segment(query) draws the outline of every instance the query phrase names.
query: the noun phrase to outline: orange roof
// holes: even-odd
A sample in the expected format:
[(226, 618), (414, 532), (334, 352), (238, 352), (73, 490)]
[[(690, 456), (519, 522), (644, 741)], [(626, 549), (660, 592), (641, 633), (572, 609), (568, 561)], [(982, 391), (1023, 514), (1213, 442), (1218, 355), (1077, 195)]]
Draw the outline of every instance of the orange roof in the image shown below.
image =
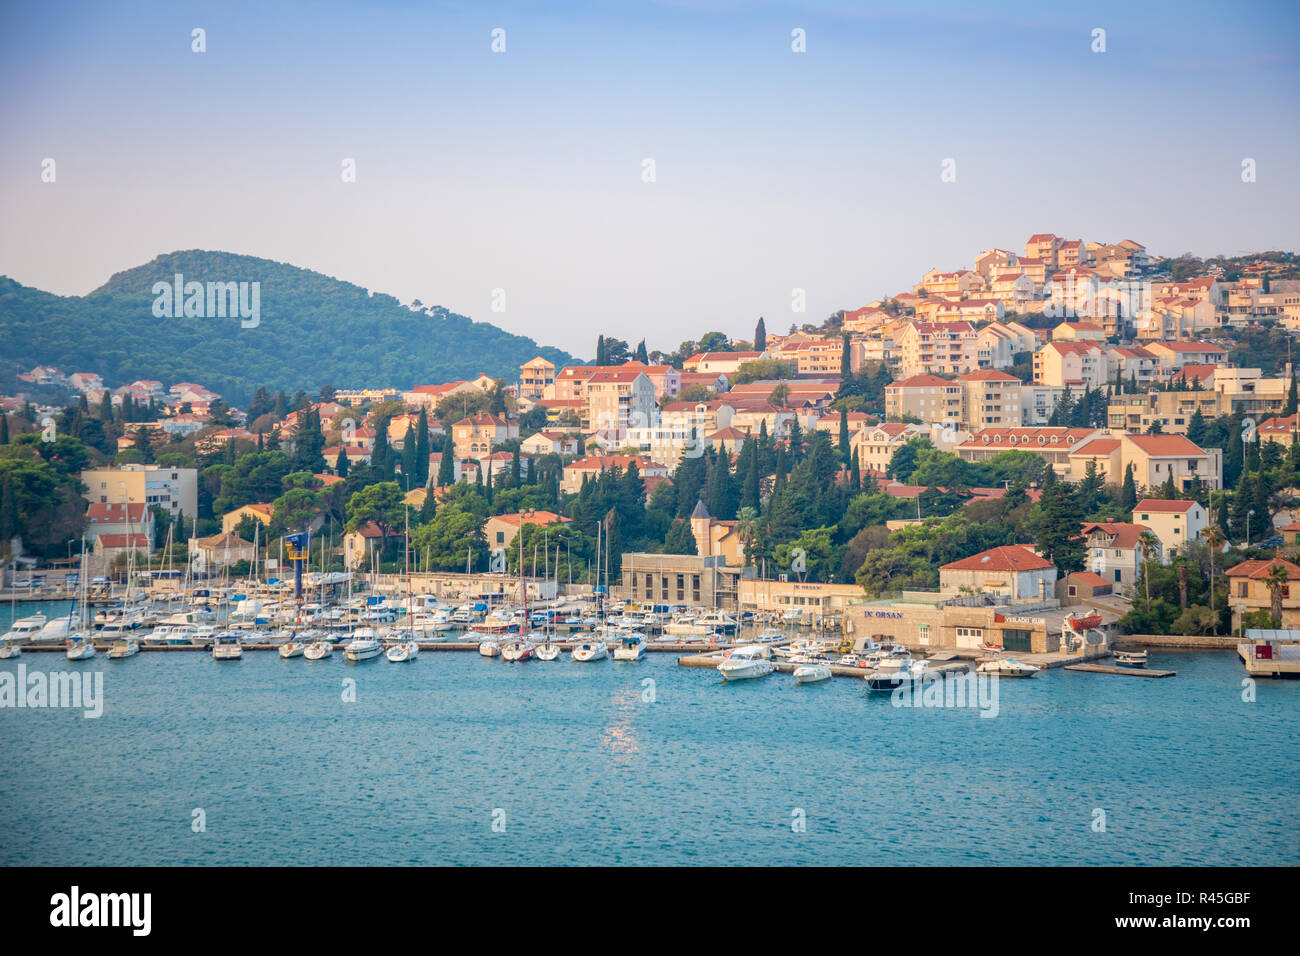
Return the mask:
[(982, 381), (1019, 382), (1020, 380), (1014, 376), (1002, 371), (989, 369), (985, 369), (971, 372), (958, 376), (957, 381)]
[(546, 526), (570, 522), (570, 518), (545, 510), (496, 515), (488, 519), (518, 527), (524, 524), (531, 524), (539, 526)]
[(1248, 560), (1242, 562), (1225, 572), (1228, 577), (1244, 577), (1258, 579), (1266, 577), (1269, 573), (1269, 569), (1276, 564), (1280, 564), (1286, 569), (1289, 580), (1300, 580), (1300, 567), (1284, 559), (1276, 558), (1265, 560)]
[(1134, 512), (1143, 511), (1159, 513), (1186, 513), (1198, 504), (1193, 500), (1143, 499), (1133, 508)]
[(1111, 583), (1096, 573), (1088, 571), (1071, 572), (1068, 578), (1072, 581), (1078, 581), (1089, 585), (1095, 587), (1101, 586), (1110, 587)]
[(1082, 528), (1082, 535), (1086, 537), (1096, 532), (1104, 534), (1111, 538), (1106, 547), (1117, 549), (1132, 549), (1137, 547), (1142, 533), (1150, 530), (1147, 526), (1138, 524), (1122, 522), (1104, 522), (1102, 523), (1083, 523)]
[(1051, 563), (1024, 547), (1013, 545), (996, 547), (972, 556), (941, 566), (941, 570), (1008, 571), (1021, 572), (1055, 567)]
[(1184, 436), (1180, 435), (1138, 435), (1130, 434), (1125, 437), (1146, 453), (1153, 456), (1167, 456), (1200, 455), (1204, 454), (1203, 450)]
[(892, 382), (886, 385), (886, 389), (897, 388), (924, 387), (943, 387), (953, 384), (948, 380), (929, 374), (921, 373), (902, 380)]

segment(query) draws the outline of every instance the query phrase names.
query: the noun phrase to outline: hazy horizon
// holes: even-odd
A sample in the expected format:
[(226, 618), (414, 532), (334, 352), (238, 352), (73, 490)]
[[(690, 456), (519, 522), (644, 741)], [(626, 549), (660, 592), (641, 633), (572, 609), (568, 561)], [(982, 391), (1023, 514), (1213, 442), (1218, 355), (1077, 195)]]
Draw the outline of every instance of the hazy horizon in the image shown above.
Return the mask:
[[(426, 8), (416, 3), (142, 4), (5, 5), (0, 11), (0, 76), (10, 94), (0, 104), (1, 275), (59, 295), (84, 295), (116, 274), (178, 249), (216, 250), (275, 259), (410, 301), (434, 304), (586, 357), (601, 333), (666, 351), (711, 329), (748, 339), (760, 314), (774, 333), (911, 287), (928, 268), (969, 268), (977, 252), (995, 246), (1018, 251), (1034, 231), (1109, 242), (1135, 238), (1156, 255), (1224, 255), (1296, 247), (1300, 12), (1286, 4), (1100, 4), (1075, 13), (1028, 6), (967, 11), (957, 4), (649, 4), (628, 11), (607, 3), (570, 3), (539, 12), (517, 3)], [(192, 28), (206, 30), (206, 53), (191, 52)], [(806, 289), (807, 312), (791, 311), (793, 289)], [(1242, 159), (1256, 161), (1257, 182), (1242, 183)], [(356, 182), (341, 182), (341, 161), (356, 160)], [(57, 161), (57, 182), (41, 182), (44, 159)], [(1106, 53), (1092, 53), (1094, 28), (1106, 30)], [(506, 30), (506, 52), (492, 53), (493, 29)], [(956, 182), (941, 182), (941, 163), (956, 160)], [(806, 31), (806, 53), (791, 51), (794, 29)], [(505, 289), (506, 311), (491, 311), (495, 289)], [(655, 182), (642, 181), (644, 159), (655, 160)]]

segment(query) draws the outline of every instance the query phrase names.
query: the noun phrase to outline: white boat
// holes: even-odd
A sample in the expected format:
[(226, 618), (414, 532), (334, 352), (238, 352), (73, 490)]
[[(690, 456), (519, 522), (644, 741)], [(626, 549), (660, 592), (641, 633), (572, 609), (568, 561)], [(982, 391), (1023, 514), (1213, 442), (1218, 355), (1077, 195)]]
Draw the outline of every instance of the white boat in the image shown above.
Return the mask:
[(1144, 649), (1139, 651), (1132, 651), (1116, 650), (1114, 653), (1115, 663), (1120, 665), (1138, 667), (1142, 667), (1146, 666), (1148, 659), (1148, 651)]
[(909, 686), (922, 679), (928, 667), (928, 662), (896, 657), (882, 660), (878, 669), (864, 677), (870, 691), (874, 693), (890, 693), (899, 688)]
[(584, 640), (572, 648), (571, 656), (574, 661), (585, 662), (607, 659), (608, 655), (608, 647), (604, 640)]
[(294, 640), (280, 645), (278, 649), (280, 659), (289, 659), (305, 655), (306, 644), (301, 641)]
[(383, 653), (383, 647), (374, 630), (370, 628), (359, 628), (354, 633), (352, 639), (344, 648), (344, 656), (346, 660), (356, 662), (372, 659)]
[(332, 642), (322, 638), (307, 645), (304, 650), (304, 657), (308, 660), (319, 660), (330, 657), (333, 652), (334, 646)]
[(492, 658), (500, 656), (502, 652), (500, 644), (492, 640), (482, 640), (478, 646), (478, 651), (481, 656)]
[(15, 642), (11, 642), (7, 639), (0, 639), (0, 660), (21, 656), (21, 646)]
[(779, 631), (775, 630), (767, 630), (753, 637), (754, 642), (761, 643), (774, 644), (786, 640), (786, 636)]
[(621, 636), (619, 644), (614, 648), (613, 659), (622, 661), (638, 661), (645, 657), (647, 650), (645, 637), (638, 631)]
[(30, 639), (34, 643), (50, 643), (61, 642), (66, 643), (75, 630), (75, 623), (70, 615), (48, 621), (35, 636)]
[(37, 614), (14, 621), (1, 639), (7, 642), (33, 641), (49, 621), (42, 612)]
[(827, 647), (826, 642), (814, 640), (795, 641), (787, 646), (773, 648), (773, 652), (779, 657), (790, 659), (791, 658), (806, 656), (819, 656), (825, 653)]
[(520, 662), (532, 659), (536, 649), (534, 644), (529, 640), (525, 638), (501, 645), (500, 652), (504, 661), (511, 662)]
[(227, 632), (216, 636), (212, 645), (211, 653), (213, 661), (224, 661), (241, 660), (243, 648), (238, 635)]
[(560, 656), (561, 650), (561, 645), (548, 641), (537, 646), (535, 650), (535, 655), (539, 660), (546, 661), (551, 661), (555, 660)]
[(136, 641), (129, 638), (115, 641), (108, 651), (106, 656), (111, 660), (115, 660), (124, 659), (139, 653), (140, 647)]
[(67, 639), (66, 655), (68, 660), (86, 660), (94, 657), (96, 652), (92, 638), (89, 634)]
[(419, 643), (413, 639), (405, 638), (389, 644), (385, 651), (385, 655), (390, 662), (400, 663), (405, 662), (413, 662), (418, 659), (419, 651)]
[(718, 665), (717, 670), (726, 681), (734, 681), (757, 678), (769, 675), (773, 672), (774, 666), (769, 658), (767, 645), (750, 644), (730, 650), (723, 661)]
[(793, 673), (797, 683), (802, 684), (815, 683), (829, 680), (832, 676), (832, 671), (828, 664), (820, 662), (809, 662), (798, 665)]
[(1014, 658), (1000, 658), (984, 661), (978, 664), (977, 673), (992, 674), (1005, 678), (1031, 678), (1037, 675), (1040, 671), (1039, 667), (1018, 661)]

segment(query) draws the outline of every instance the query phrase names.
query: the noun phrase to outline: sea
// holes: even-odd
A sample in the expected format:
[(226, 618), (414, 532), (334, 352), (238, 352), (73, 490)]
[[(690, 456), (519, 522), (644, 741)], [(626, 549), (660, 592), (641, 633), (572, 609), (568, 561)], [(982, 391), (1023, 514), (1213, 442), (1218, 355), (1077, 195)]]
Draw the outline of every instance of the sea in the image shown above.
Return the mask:
[[(143, 653), (123, 661), (68, 662), (60, 653), (30, 653), (0, 663), (0, 671), (102, 673), (103, 714), (96, 719), (74, 709), (0, 707), (0, 863), (11, 865), (1017, 865), (1294, 865), (1300, 862), (1300, 682), (1250, 681), (1232, 652), (1152, 652), (1149, 667), (1177, 670), (1175, 678), (1145, 679), (1050, 670), (1033, 679), (1000, 681), (995, 716), (978, 707), (901, 707), (852, 678), (801, 686), (784, 674), (729, 685), (714, 670), (679, 667), (675, 653), (651, 653), (641, 662), (505, 662), (471, 653), (425, 651), (412, 663), (282, 660), (273, 652), (247, 652), (241, 661), (218, 663), (202, 652)], [(18, 604), (16, 616), (60, 607)]]

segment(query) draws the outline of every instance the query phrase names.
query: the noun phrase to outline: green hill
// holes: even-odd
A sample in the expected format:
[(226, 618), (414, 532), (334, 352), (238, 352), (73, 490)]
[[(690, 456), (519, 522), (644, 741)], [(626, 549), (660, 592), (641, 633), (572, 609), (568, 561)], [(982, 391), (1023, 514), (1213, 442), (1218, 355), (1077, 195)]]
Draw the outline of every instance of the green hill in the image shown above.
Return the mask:
[[(560, 365), (574, 361), (567, 353), (434, 306), (417, 312), (393, 298), (314, 272), (266, 259), (229, 253), (193, 250), (161, 255), (148, 264), (114, 275), (107, 283), (84, 297), (52, 295), (0, 276), (0, 391), (13, 392), (17, 373), (45, 363), (67, 372), (98, 372), (111, 387), (142, 379), (198, 382), (240, 405), (259, 387), (314, 393), (321, 385), (408, 387), (476, 376), (479, 372), (514, 379), (521, 364), (539, 354)], [(156, 317), (154, 283), (171, 283), (178, 272), (187, 282), (259, 282), (260, 314), (256, 328), (236, 317)], [(250, 286), (243, 302), (253, 304)], [(208, 296), (201, 299), (208, 315)]]

